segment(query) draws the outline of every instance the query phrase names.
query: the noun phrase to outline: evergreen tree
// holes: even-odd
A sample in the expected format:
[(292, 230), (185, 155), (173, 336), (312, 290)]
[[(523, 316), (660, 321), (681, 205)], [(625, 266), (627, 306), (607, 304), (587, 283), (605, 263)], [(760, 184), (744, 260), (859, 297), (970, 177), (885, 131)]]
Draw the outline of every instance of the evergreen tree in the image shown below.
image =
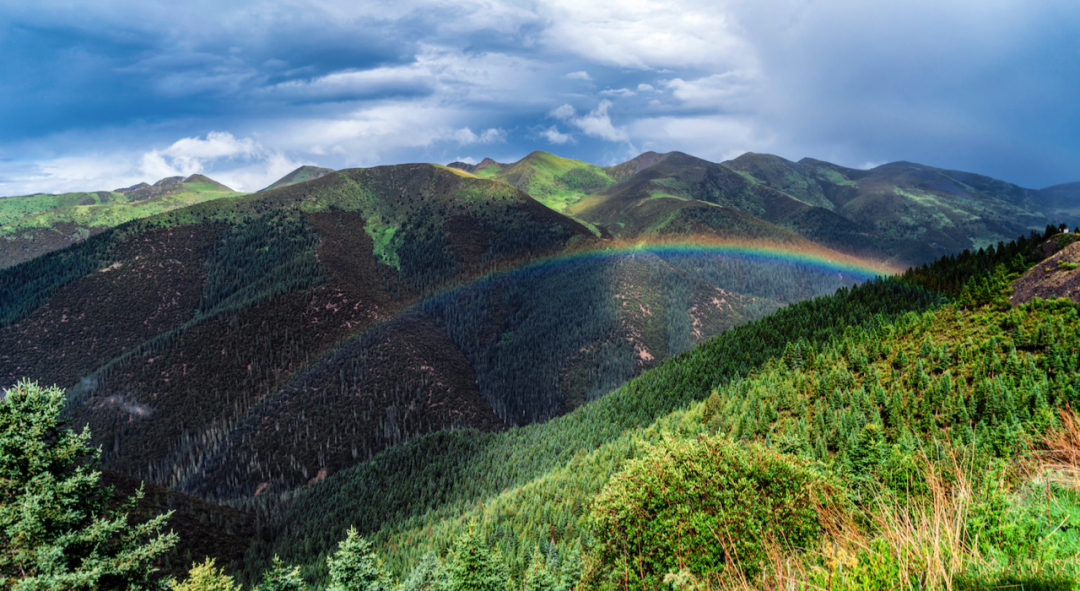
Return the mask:
[(524, 576), (523, 585), (524, 591), (556, 591), (556, 580), (550, 569), (549, 569), (544, 556), (536, 549), (533, 556), (529, 567)]
[(453, 591), (499, 591), (504, 588), (506, 579), (501, 562), (489, 549), (476, 529), (474, 524), (457, 539), (454, 557), (449, 569), (450, 586)]
[(89, 446), (90, 432), (86, 428), (79, 435), (66, 428), (59, 417), (65, 396), (61, 388), (43, 388), (24, 379), (7, 391), (0, 403), (0, 589), (55, 591), (125, 589), (130, 590), (163, 589), (169, 582), (154, 579), (155, 561), (178, 541), (176, 534), (160, 532), (171, 512), (134, 525), (128, 523), (128, 513), (142, 496), (141, 490), (118, 509), (109, 508), (112, 489), (99, 486), (100, 472), (94, 471), (101, 450)]
[(299, 566), (294, 566), (291, 570), (287, 570), (286, 565), (275, 554), (271, 568), (263, 573), (263, 582), (256, 587), (255, 591), (306, 591), (308, 588), (301, 576)]
[(444, 566), (433, 553), (428, 552), (421, 558), (419, 562), (411, 571), (399, 587), (399, 591), (450, 591), (450, 583), (448, 574)]
[(194, 563), (188, 575), (188, 579), (181, 583), (175, 583), (171, 586), (172, 591), (242, 591), (239, 584), (234, 585), (233, 578), (225, 574), (224, 569), (216, 569), (214, 560), (208, 557), (203, 564)]
[(327, 561), (331, 582), (329, 591), (380, 591), (385, 588), (385, 575), (369, 541), (357, 533), (355, 527), (351, 527), (348, 531), (346, 539), (340, 542), (338, 550)]

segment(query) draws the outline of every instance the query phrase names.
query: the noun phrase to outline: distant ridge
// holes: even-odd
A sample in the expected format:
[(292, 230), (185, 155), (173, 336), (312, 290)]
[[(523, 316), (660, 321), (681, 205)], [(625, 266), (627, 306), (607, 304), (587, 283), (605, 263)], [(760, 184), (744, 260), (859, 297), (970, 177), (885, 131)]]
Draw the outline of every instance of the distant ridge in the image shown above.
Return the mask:
[(199, 185), (198, 190), (213, 191), (236, 192), (227, 186), (201, 174), (194, 174), (187, 177), (177, 176), (163, 178), (152, 185), (144, 182), (125, 188), (116, 189), (111, 192), (128, 196), (131, 201), (143, 200), (158, 196), (187, 192), (193, 189), (186, 185), (193, 184)]
[(177, 176), (163, 178), (152, 184), (144, 182), (111, 191), (78, 192), (61, 194), (38, 194), (0, 198), (0, 269), (20, 263), (84, 240), (93, 235), (126, 222), (208, 201), (243, 195), (220, 183), (199, 173), (187, 177)]
[(517, 164), (517, 162), (513, 163), (499, 163), (490, 158), (484, 158), (480, 163), (474, 165), (459, 161), (453, 162), (447, 165), (448, 167), (463, 170), (474, 174), (482, 178), (489, 178), (500, 172)]
[(305, 165), (296, 169), (269, 186), (259, 191), (260, 192), (296, 184), (323, 177), (335, 171), (332, 169), (313, 166), (309, 165)]

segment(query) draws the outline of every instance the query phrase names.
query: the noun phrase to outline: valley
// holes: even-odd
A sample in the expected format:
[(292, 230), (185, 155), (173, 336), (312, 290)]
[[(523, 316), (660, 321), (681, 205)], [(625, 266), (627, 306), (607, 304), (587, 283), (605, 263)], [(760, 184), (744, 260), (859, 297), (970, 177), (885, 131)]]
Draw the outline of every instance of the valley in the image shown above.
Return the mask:
[[(547, 573), (554, 588), (656, 588), (671, 573), (720, 589), (736, 570), (729, 554), (680, 570), (667, 554), (674, 538), (640, 538), (630, 555), (612, 551), (611, 540), (634, 536), (599, 514), (631, 502), (616, 483), (685, 453), (762, 454), (808, 479), (824, 478), (849, 501), (840, 511), (856, 522), (874, 521), (864, 495), (877, 486), (893, 495), (951, 448), (971, 455), (969, 469), (1000, 470), (1000, 487), (978, 483), (1000, 511), (963, 535), (983, 537), (985, 580), (1032, 580), (1024, 569), (1042, 564), (1061, 577), (1073, 576), (1064, 563), (1080, 549), (1074, 526), (1007, 543), (1004, 523), (1042, 513), (1067, 521), (1080, 512), (1073, 484), (1064, 483), (1041, 505), (1015, 492), (1036, 481), (1008, 467), (1033, 459), (1032, 445), (1066, 428), (1079, 394), (1075, 231), (1079, 195), (1066, 184), (1038, 191), (977, 175), (902, 162), (862, 170), (756, 153), (716, 164), (679, 152), (651, 153), (609, 168), (535, 151), (516, 163), (407, 164), (339, 171), (304, 166), (257, 193), (241, 194), (198, 174), (116, 191), (0, 198), (0, 388), (27, 378), (65, 390), (65, 415), (77, 431), (88, 428), (107, 468), (127, 491), (137, 479), (155, 486), (151, 504), (183, 505), (183, 531), (198, 532), (199, 514), (231, 532), (215, 543), (185, 547), (183, 562), (211, 555), (249, 585), (279, 556), (319, 585), (330, 575), (325, 561), (352, 526), (373, 542), (388, 579), (401, 583), (448, 565), (466, 541), (492, 551), (512, 582)], [(738, 571), (751, 578), (777, 575), (815, 582), (813, 564), (837, 573), (816, 543), (854, 544), (854, 525), (828, 532), (810, 520), (797, 573), (756, 566)], [(852, 557), (856, 571), (888, 554), (878, 549)], [(1034, 541), (1052, 536), (1054, 554), (1035, 555)], [(641, 568), (633, 575), (618, 570), (631, 555)], [(666, 528), (696, 528), (669, 514)]]

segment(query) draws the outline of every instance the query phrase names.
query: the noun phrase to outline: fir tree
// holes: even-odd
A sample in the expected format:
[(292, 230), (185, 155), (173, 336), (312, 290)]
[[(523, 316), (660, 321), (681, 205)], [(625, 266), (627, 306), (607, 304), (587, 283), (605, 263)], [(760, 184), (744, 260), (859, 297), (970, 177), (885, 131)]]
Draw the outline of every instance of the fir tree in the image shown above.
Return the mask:
[(86, 428), (79, 434), (65, 428), (59, 418), (65, 395), (60, 388), (43, 388), (24, 379), (0, 398), (0, 589), (54, 591), (130, 589), (135, 590), (166, 588), (168, 581), (154, 580), (154, 563), (178, 541), (175, 533), (160, 533), (171, 512), (134, 525), (128, 523), (128, 513), (142, 496), (142, 489), (117, 510), (109, 507), (112, 489), (99, 486), (100, 472), (94, 470), (101, 451), (89, 445), (90, 433)]
[(460, 536), (455, 545), (454, 559), (449, 568), (450, 587), (454, 591), (500, 591), (505, 585), (506, 578), (503, 572), (503, 566), (486, 545), (477, 531), (475, 525), (470, 525), (469, 529)]
[(331, 582), (329, 591), (380, 591), (385, 588), (385, 574), (382, 569), (369, 541), (357, 533), (354, 526), (348, 530), (346, 539), (340, 542), (338, 550), (327, 561)]

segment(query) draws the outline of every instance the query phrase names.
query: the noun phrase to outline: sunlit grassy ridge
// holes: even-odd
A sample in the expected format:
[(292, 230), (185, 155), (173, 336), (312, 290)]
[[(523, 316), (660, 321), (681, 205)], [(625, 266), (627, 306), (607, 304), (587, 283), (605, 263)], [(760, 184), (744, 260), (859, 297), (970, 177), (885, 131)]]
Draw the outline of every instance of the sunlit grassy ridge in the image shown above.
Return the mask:
[[(549, 153), (537, 151), (530, 154), (520, 161), (508, 167), (491, 174), (490, 178), (503, 181), (520, 189), (552, 209), (564, 213), (590, 193), (615, 183), (604, 168), (577, 160), (562, 158)], [(495, 167), (479, 169), (479, 175)]]
[[(58, 205), (54, 208), (30, 214), (11, 221), (0, 226), (0, 236), (9, 237), (30, 229), (48, 229), (64, 223), (72, 223), (87, 231), (115, 226), (130, 220), (153, 216), (168, 211), (204, 202), (224, 198), (241, 196), (245, 193), (216, 190), (213, 186), (191, 183), (186, 191), (138, 201), (114, 200), (101, 199), (99, 194), (67, 194), (70, 195), (96, 195), (101, 203), (88, 204)], [(8, 199), (2, 199), (0, 205), (4, 205)], [(56, 200), (59, 204), (68, 200)], [(123, 198), (122, 194), (111, 194)]]
[(166, 190), (153, 194), (153, 189), (148, 187), (140, 191), (75, 193), (57, 195), (41, 194), (0, 199), (0, 267), (10, 266), (85, 239), (91, 235), (127, 222), (219, 199), (232, 199), (243, 195), (204, 177), (195, 176), (188, 182), (169, 185)]

